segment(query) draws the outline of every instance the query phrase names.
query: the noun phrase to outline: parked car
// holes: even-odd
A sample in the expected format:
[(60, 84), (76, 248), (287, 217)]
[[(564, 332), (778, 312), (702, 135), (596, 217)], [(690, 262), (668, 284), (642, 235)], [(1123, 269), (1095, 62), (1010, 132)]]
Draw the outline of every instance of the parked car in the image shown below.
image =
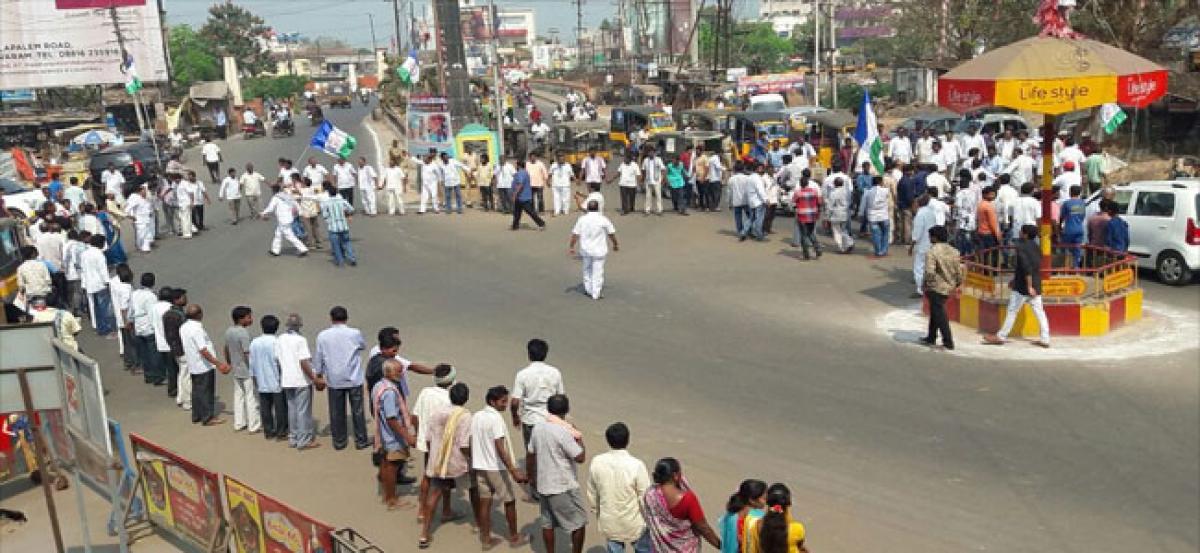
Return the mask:
[(122, 172), (126, 182), (123, 194), (127, 196), (137, 187), (146, 182), (148, 174), (152, 169), (160, 173), (166, 165), (167, 150), (156, 150), (152, 144), (144, 143), (129, 143), (98, 151), (92, 154), (88, 162), (88, 171), (94, 183), (100, 182), (100, 175), (107, 167), (110, 162)]
[(964, 134), (974, 127), (980, 129), (982, 134), (996, 136), (1004, 130), (1012, 129), (1014, 135), (1019, 131), (1031, 129), (1029, 125), (1025, 119), (1019, 115), (1007, 113), (988, 113), (977, 117), (963, 119), (957, 123), (954, 129), (956, 134)]
[[(1138, 258), (1139, 267), (1153, 270), (1161, 282), (1171, 285), (1181, 285), (1189, 283), (1195, 270), (1200, 269), (1200, 178), (1155, 181), (1137, 181), (1117, 187), (1115, 198), (1122, 216), (1129, 225), (1130, 243), (1129, 252)], [(1099, 191), (1089, 196), (1088, 203), (1098, 201)]]
[(908, 131), (910, 136), (917, 136), (924, 128), (929, 128), (934, 134), (939, 135), (943, 134), (948, 130), (953, 129), (961, 120), (961, 116), (943, 112), (932, 112), (934, 113), (919, 114), (909, 118), (900, 124), (896, 129), (904, 128)]
[(12, 217), (22, 219), (32, 217), (39, 206), (45, 202), (45, 196), (41, 189), (33, 188), (27, 188), (17, 181), (7, 178), (0, 177), (0, 189), (4, 202), (5, 208)]

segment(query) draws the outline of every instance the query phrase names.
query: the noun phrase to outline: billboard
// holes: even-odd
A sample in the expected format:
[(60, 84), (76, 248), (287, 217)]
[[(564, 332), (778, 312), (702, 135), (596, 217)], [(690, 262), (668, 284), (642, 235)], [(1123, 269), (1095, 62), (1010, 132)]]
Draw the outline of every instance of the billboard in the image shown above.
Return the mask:
[(0, 3), (0, 89), (41, 88), (125, 83), (127, 79), (121, 64), (121, 55), (116, 36), (119, 28), (127, 50), (131, 55), (139, 77), (144, 82), (166, 81), (168, 77), (162, 40), (161, 22), (155, 1), (146, 0), (5, 0)]
[(409, 151), (418, 156), (424, 156), (430, 149), (453, 154), (453, 133), (451, 129), (451, 119), (447, 100), (443, 97), (415, 96), (410, 99), (406, 116), (406, 135)]
[(460, 13), (460, 21), (462, 37), (464, 42), (479, 41), (485, 41), (493, 38), (492, 31), (492, 27), (495, 22), (489, 16), (491, 11), (489, 6), (462, 6)]
[(222, 528), (222, 508), (219, 502), (220, 494), (217, 474), (201, 467), (182, 457), (135, 434), (130, 434), (129, 438), (134, 452), (134, 460), (141, 481), (147, 513), (153, 524), (206, 551), (211, 550)]
[(230, 515), (230, 525), (233, 531), (233, 541), (232, 553), (315, 553), (332, 551), (332, 527), (301, 513), (229, 476), (224, 475), (226, 505)]

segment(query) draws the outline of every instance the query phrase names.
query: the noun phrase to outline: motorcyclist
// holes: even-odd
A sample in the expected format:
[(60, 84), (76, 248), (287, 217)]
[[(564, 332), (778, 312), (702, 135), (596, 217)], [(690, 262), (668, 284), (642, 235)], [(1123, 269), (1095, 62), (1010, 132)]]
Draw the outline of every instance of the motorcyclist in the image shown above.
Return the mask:
[(313, 126), (323, 121), (324, 119), (323, 113), (320, 105), (313, 103), (309, 108), (310, 116)]

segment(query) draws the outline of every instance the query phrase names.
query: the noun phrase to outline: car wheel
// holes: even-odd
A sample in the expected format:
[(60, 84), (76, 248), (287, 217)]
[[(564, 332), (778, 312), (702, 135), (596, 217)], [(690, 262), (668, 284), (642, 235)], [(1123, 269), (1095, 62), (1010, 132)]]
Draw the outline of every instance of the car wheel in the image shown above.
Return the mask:
[(1191, 278), (1191, 271), (1183, 258), (1178, 252), (1170, 251), (1166, 251), (1160, 254), (1155, 266), (1156, 274), (1160, 281), (1167, 285), (1176, 286), (1180, 286), (1189, 282)]

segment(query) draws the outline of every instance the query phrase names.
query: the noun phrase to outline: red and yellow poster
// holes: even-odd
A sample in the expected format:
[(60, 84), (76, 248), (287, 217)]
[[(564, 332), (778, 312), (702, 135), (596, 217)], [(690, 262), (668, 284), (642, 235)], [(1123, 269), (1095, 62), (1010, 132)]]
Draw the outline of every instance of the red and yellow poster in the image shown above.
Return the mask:
[(226, 475), (224, 479), (227, 505), (230, 515), (230, 525), (233, 531), (232, 540), (236, 553), (328, 553), (332, 551), (332, 527), (299, 512), (279, 501), (264, 495), (235, 479)]
[(148, 516), (154, 524), (204, 549), (210, 547), (221, 528), (222, 511), (218, 501), (220, 494), (217, 474), (202, 468), (170, 451), (155, 444), (136, 434), (130, 434), (129, 438), (134, 450), (135, 463), (142, 480)]

